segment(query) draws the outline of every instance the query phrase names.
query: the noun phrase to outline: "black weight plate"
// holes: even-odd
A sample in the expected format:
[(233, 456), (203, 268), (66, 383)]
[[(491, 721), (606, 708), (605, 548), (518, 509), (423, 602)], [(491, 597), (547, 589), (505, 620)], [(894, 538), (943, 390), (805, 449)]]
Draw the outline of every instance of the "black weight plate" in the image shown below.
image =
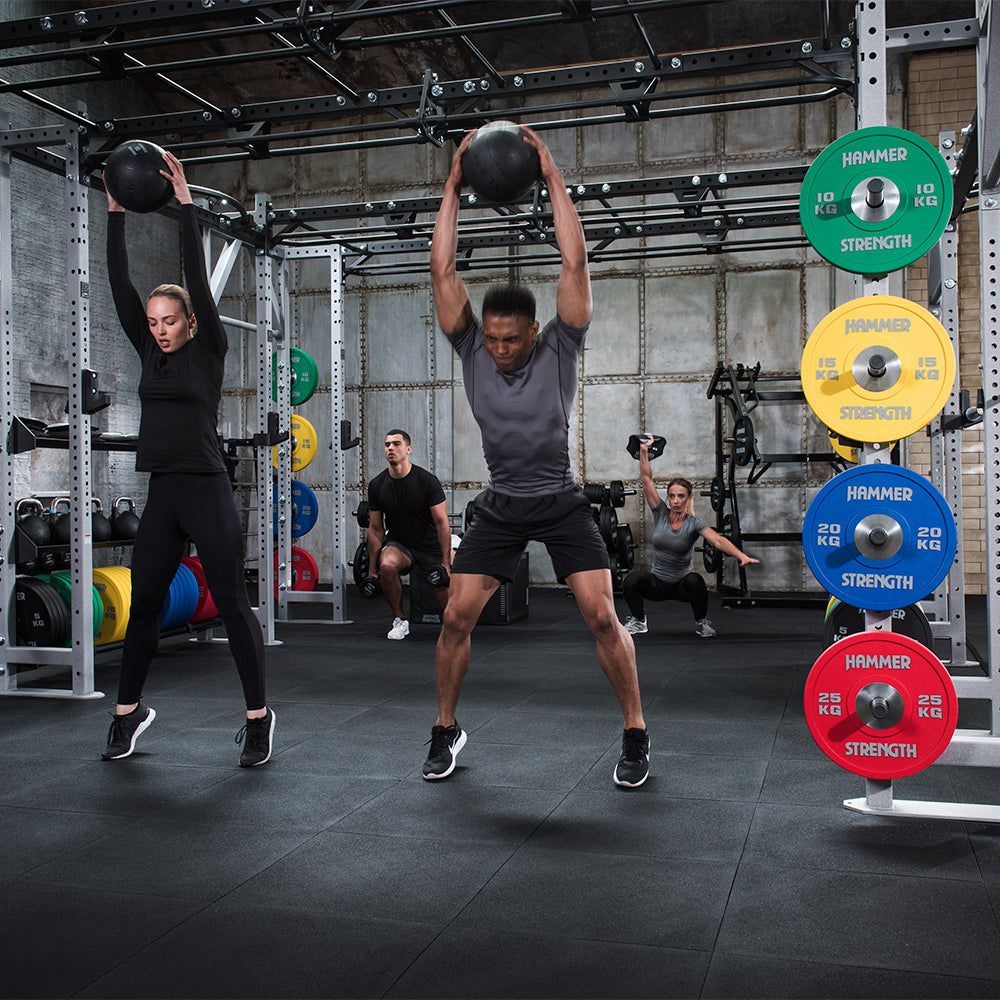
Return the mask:
[(45, 582), (28, 577), (18, 577), (15, 583), (13, 609), (15, 624), (14, 631), (18, 645), (38, 647), (62, 647), (65, 643), (68, 625), (68, 616), (64, 605), (56, 590)]
[(634, 563), (634, 553), (635, 547), (630, 525), (626, 523), (618, 523), (616, 530), (616, 546), (615, 551), (620, 567), (626, 572), (632, 570)]
[(615, 536), (617, 525), (617, 515), (614, 508), (610, 506), (604, 506), (599, 509), (598, 520), (598, 525), (600, 533), (605, 543), (609, 553), (614, 552), (616, 541)]
[(359, 527), (364, 528), (368, 528), (370, 520), (369, 505), (367, 500), (360, 502), (356, 511), (356, 516)]
[(726, 490), (723, 478), (717, 475), (712, 481), (710, 489), (710, 502), (713, 511), (718, 512), (722, 510), (726, 496)]
[[(824, 648), (847, 635), (865, 632), (865, 612), (841, 601), (835, 601), (824, 623), (823, 636)], [(912, 604), (902, 608), (890, 611), (892, 631), (910, 637), (933, 651), (933, 638), (931, 626), (926, 616), (918, 604)]]
[(623, 481), (610, 481), (608, 492), (608, 500), (612, 507), (619, 508), (625, 507), (626, 495)]
[(722, 564), (722, 553), (713, 545), (708, 541), (703, 538), (703, 563), (707, 572), (712, 573), (716, 573)]
[(367, 542), (362, 541), (355, 551), (352, 561), (353, 578), (356, 585), (360, 588), (365, 578), (369, 577), (370, 569), (370, 563)]
[(605, 503), (605, 495), (606, 489), (602, 484), (592, 483), (585, 483), (582, 487), (585, 496), (591, 504), (601, 505)]
[(742, 467), (747, 465), (752, 461), (755, 444), (755, 434), (753, 424), (750, 416), (745, 414), (741, 416), (736, 420), (733, 431), (733, 445), (736, 464)]

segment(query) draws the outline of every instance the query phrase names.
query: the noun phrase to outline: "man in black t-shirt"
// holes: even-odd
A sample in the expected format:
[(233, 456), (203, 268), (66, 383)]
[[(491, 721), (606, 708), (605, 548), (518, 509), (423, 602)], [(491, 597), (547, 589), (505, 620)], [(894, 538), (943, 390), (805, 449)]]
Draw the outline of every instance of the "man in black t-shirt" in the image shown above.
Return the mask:
[[(386, 638), (400, 641), (409, 634), (409, 624), (403, 613), (401, 576), (407, 574), (415, 562), (424, 572), (441, 565), (449, 572), (451, 564), (451, 533), (445, 496), (439, 480), (433, 474), (409, 461), (412, 448), (409, 433), (393, 428), (386, 435), (384, 444), (387, 468), (368, 484), (369, 521), (367, 541), (372, 576), (379, 577), (382, 591), (395, 617)], [(442, 611), (447, 604), (448, 587), (435, 587), (435, 595)]]

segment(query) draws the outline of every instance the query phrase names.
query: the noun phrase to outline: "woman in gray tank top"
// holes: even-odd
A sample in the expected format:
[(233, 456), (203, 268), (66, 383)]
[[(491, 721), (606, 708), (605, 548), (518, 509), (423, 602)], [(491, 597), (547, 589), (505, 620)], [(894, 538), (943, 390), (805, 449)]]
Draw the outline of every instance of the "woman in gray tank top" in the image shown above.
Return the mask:
[(653, 516), (654, 526), (652, 535), (653, 555), (651, 571), (638, 570), (629, 574), (623, 582), (623, 591), (630, 613), (623, 626), (632, 635), (648, 632), (643, 601), (676, 600), (690, 604), (696, 621), (695, 635), (708, 638), (716, 634), (707, 617), (708, 593), (704, 578), (691, 570), (691, 559), (694, 547), (700, 535), (720, 551), (736, 558), (741, 566), (756, 564), (758, 560), (747, 555), (691, 511), (693, 487), (687, 479), (675, 478), (668, 483), (666, 504), (658, 493), (653, 480), (648, 451), (651, 436), (641, 439), (639, 452), (640, 474), (644, 496)]

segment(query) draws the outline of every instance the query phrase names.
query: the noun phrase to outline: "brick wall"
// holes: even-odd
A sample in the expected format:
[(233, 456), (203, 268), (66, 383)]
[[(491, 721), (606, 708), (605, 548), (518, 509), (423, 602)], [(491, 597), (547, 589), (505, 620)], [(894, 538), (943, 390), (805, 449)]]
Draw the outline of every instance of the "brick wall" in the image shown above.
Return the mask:
[[(906, 107), (906, 127), (938, 147), (940, 131), (955, 131), (958, 149), (964, 141), (961, 132), (972, 120), (976, 110), (977, 86), (976, 54), (973, 48), (914, 55), (909, 62)], [(972, 212), (959, 217), (959, 386), (970, 391), (973, 403), (982, 381), (979, 365), (981, 359), (978, 215)], [(985, 547), (985, 491), (982, 433), (977, 427), (962, 431), (963, 477), (963, 530), (966, 593), (984, 594), (987, 566)], [(926, 260), (922, 259), (906, 271), (906, 296), (924, 306), (927, 302)], [(927, 471), (929, 459), (928, 438), (918, 433), (908, 442), (908, 462), (914, 469)]]

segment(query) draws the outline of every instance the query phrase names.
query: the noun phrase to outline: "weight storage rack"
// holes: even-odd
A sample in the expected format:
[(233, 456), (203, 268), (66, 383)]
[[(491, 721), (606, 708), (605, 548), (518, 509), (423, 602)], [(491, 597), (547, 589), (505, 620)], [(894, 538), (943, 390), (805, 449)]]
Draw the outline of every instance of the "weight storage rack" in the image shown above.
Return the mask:
[[(760, 404), (792, 401), (806, 403), (799, 376), (762, 376), (760, 362), (750, 366), (740, 363), (734, 365), (719, 361), (705, 395), (714, 401), (716, 468), (710, 490), (701, 494), (709, 497), (715, 517), (715, 529), (742, 549), (747, 542), (802, 544), (802, 531), (744, 531), (741, 525), (737, 469), (750, 466), (745, 485), (754, 486), (774, 464), (826, 463), (837, 469), (843, 467), (843, 460), (834, 452), (800, 453), (761, 453), (752, 415)], [(723, 555), (707, 542), (702, 545), (705, 569), (716, 576), (716, 587), (725, 608), (746, 608), (760, 606), (793, 607), (824, 607), (828, 597), (822, 592), (787, 593), (751, 590), (745, 567), (736, 566), (738, 584), (727, 583)], [(775, 389), (760, 389), (759, 384), (771, 384)]]

